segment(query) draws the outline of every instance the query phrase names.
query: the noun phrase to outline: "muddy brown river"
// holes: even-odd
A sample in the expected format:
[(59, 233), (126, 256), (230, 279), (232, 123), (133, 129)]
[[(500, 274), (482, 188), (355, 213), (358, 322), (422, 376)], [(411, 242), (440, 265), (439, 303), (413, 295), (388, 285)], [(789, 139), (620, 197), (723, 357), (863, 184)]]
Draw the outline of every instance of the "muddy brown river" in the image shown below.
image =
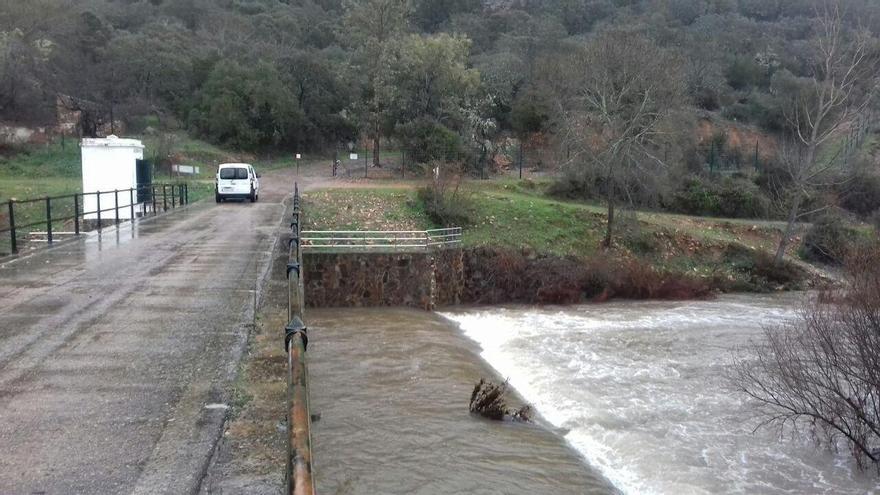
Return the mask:
[(559, 435), (540, 425), (492, 422), (471, 416), (467, 408), (473, 386), (482, 377), (494, 377), (493, 372), (479, 356), (479, 349), (449, 321), (426, 312), (402, 309), (333, 310), (308, 311), (312, 339), (309, 348), (312, 411), (322, 416), (312, 429), (317, 484), (324, 494), (609, 494), (617, 491), (583, 461), (579, 454)]
[[(672, 494), (880, 494), (880, 480), (875, 473), (860, 473), (845, 453), (819, 448), (809, 438), (767, 430), (753, 431), (758, 421), (754, 405), (735, 391), (725, 376), (734, 352), (762, 336), (762, 326), (792, 319), (803, 296), (792, 294), (781, 296), (726, 296), (710, 302), (617, 302), (561, 308), (501, 307), (453, 310), (436, 315), (410, 310), (339, 310), (310, 312), (314, 346), (311, 352), (312, 405), (322, 418), (314, 427), (317, 480), (324, 493), (388, 494), (437, 493), (572, 494), (593, 493)], [(473, 417), (466, 411), (471, 388), (480, 377), (505, 377), (541, 415), (538, 424), (495, 423)]]

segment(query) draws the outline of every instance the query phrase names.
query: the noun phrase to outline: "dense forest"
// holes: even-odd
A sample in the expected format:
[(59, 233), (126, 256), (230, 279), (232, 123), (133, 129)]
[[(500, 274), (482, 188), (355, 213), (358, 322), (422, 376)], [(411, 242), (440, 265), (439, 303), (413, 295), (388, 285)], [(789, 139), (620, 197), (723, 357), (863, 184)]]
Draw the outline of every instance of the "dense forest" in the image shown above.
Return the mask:
[[(150, 129), (184, 130), (207, 140), (236, 149), (256, 151), (327, 150), (351, 144), (376, 148), (389, 145), (411, 150), (416, 162), (461, 160), (473, 167), (497, 166), (501, 143), (514, 140), (539, 153), (532, 162), (564, 165), (602, 154), (588, 145), (603, 133), (581, 133), (585, 127), (595, 130), (598, 115), (584, 87), (610, 81), (628, 70), (639, 73), (646, 92), (654, 92), (661, 80), (663, 97), (640, 135), (626, 142), (626, 160), (644, 167), (620, 167), (620, 176), (597, 173), (595, 167), (579, 167), (559, 184), (560, 194), (603, 195), (643, 205), (664, 206), (692, 213), (755, 217), (784, 216), (787, 211), (770, 205), (774, 188), (771, 165), (784, 162), (784, 136), (795, 128), (786, 112), (791, 96), (816, 76), (817, 37), (822, 36), (821, 3), (797, 0), (35, 0), (0, 0), (0, 122), (42, 126), (54, 121), (60, 108), (79, 114), (78, 135), (105, 134), (119, 123), (131, 134)], [(863, 51), (874, 57), (880, 25), (880, 3), (873, 0), (839, 0), (840, 40), (868, 39)], [(846, 161), (868, 160), (860, 151), (871, 138), (874, 101), (859, 108), (859, 118), (836, 125), (832, 142), (842, 141), (847, 153), (834, 153)], [(705, 170), (748, 167), (764, 173), (733, 185), (704, 180)], [(663, 173), (654, 173), (650, 161), (664, 164)], [(861, 95), (874, 91), (856, 80)], [(859, 214), (875, 211), (858, 203)]]

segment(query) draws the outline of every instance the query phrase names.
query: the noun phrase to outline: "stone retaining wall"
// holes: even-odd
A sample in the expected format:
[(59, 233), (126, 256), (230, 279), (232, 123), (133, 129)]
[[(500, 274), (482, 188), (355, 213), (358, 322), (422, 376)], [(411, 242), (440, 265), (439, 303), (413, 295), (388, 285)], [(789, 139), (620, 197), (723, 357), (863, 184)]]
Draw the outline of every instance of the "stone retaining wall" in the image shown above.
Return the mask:
[(304, 253), (304, 259), (306, 304), (310, 307), (356, 307), (403, 306), (430, 309), (460, 302), (464, 284), (462, 254), (460, 250), (428, 253)]

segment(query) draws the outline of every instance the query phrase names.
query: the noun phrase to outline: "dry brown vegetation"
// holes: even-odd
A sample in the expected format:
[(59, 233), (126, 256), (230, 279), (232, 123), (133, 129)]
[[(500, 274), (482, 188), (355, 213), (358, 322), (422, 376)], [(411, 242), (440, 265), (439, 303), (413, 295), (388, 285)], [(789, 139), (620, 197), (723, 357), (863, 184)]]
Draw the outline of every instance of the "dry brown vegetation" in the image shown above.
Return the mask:
[(759, 403), (765, 419), (757, 427), (774, 426), (782, 430), (791, 429), (809, 432), (820, 443), (834, 449), (843, 444), (848, 447), (860, 467), (872, 465), (880, 469), (880, 349), (880, 246), (876, 245), (853, 255), (849, 260), (847, 286), (805, 304), (798, 319), (790, 323), (766, 328), (764, 341), (753, 345), (748, 355), (739, 358), (734, 379), (741, 390)]

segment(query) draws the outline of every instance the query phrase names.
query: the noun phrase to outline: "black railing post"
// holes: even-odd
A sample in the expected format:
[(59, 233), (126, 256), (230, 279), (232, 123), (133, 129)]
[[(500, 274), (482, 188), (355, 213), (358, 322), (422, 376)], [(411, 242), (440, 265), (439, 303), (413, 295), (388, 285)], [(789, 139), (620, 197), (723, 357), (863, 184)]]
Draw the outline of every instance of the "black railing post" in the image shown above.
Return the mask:
[(74, 194), (74, 230), (76, 235), (80, 235), (80, 226), (79, 211), (80, 207), (79, 203), (80, 203), (78, 194)]
[(185, 183), (184, 186), (184, 190), (185, 202), (188, 206), (189, 203), (188, 194), (188, 183)]
[(152, 204), (152, 211), (155, 216), (156, 213), (157, 204), (156, 201), (156, 190), (155, 185), (151, 184), (150, 187), (151, 192), (150, 193)]
[(10, 247), (13, 254), (17, 253), (17, 241), (15, 224), (14, 213), (14, 201), (9, 199), (8, 204), (9, 215), (10, 235)]
[(168, 207), (167, 200), (167, 186), (168, 185), (164, 184), (162, 185), (163, 191), (163, 212), (167, 211)]
[(102, 226), (101, 197), (101, 192), (97, 190), (96, 194), (97, 200), (97, 217), (98, 231), (102, 230)]
[(175, 200), (177, 185), (172, 183), (171, 188), (171, 201), (172, 209), (176, 208), (176, 198)]
[(47, 196), (46, 199), (46, 207), (47, 229), (47, 240), (50, 245), (53, 241), (52, 228), (51, 205), (51, 198)]
[(132, 188), (133, 189), (129, 189), (130, 203), (130, 221), (133, 223), (135, 219), (135, 208), (134, 193), (134, 189)]
[(114, 200), (115, 220), (115, 224), (118, 226), (120, 222), (119, 211), (119, 199), (118, 190), (114, 190)]

